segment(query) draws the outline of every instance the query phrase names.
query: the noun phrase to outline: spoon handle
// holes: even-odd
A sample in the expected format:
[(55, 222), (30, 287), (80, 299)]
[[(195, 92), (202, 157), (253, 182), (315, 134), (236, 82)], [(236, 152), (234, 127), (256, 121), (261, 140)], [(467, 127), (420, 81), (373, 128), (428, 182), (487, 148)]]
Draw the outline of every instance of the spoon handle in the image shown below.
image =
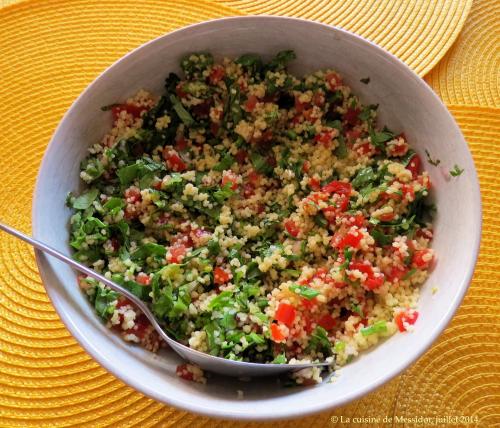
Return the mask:
[[(76, 261), (55, 249), (31, 237), (26, 235), (15, 229), (0, 222), (0, 229), (26, 242), (36, 248), (64, 262), (79, 271), (101, 282), (113, 290), (123, 295), (131, 301), (144, 313), (155, 328), (165, 339), (167, 336), (163, 331), (145, 303), (128, 290), (112, 281), (88, 267)], [(169, 337), (167, 340), (171, 340)]]

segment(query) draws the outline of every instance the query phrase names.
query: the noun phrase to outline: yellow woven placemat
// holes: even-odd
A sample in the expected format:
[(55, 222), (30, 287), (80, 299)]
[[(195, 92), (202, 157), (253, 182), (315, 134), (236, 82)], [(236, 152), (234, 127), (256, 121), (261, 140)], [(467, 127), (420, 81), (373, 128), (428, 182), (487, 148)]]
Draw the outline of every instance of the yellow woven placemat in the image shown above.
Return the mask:
[(421, 76), (430, 71), (449, 49), (461, 30), (473, 0), (273, 0), (216, 0), (219, 2), (250, 14), (268, 14), (294, 16), (317, 20), (344, 28), (377, 43), (404, 61)]
[(472, 12), (468, 17), (465, 25), (456, 42), (438, 65), (424, 78), (439, 94), (445, 102), (452, 104), (461, 104), (491, 106), (500, 107), (500, 0), (476, 0), (473, 5)]
[[(32, 190), (39, 163), (52, 132), (70, 103), (95, 76), (113, 61), (137, 45), (153, 37), (192, 22), (239, 12), (223, 5), (189, 0), (168, 3), (163, 1), (106, 0), (30, 1), (0, 10), (0, 183), (0, 218), (29, 233)], [(153, 401), (134, 391), (109, 374), (86, 355), (62, 325), (49, 302), (39, 278), (31, 249), (15, 240), (0, 234), (0, 426), (144, 426), (257, 426), (251, 423), (220, 422), (178, 411)], [(294, 422), (292, 426), (307, 427), (330, 426), (329, 418), (333, 415), (348, 417), (399, 415), (405, 417), (424, 415), (479, 415), (483, 427), (500, 424), (499, 342), (500, 306), (498, 295), (500, 257), (498, 244), (500, 237), (498, 169), (500, 155), (493, 145), (500, 137), (499, 109), (484, 107), (451, 106), (451, 110), (462, 128), (473, 153), (480, 176), (484, 206), (484, 235), (478, 267), (470, 290), (461, 308), (450, 326), (435, 345), (412, 368), (377, 391), (355, 402), (334, 411)], [(291, 423), (272, 423), (264, 426), (291, 426)]]

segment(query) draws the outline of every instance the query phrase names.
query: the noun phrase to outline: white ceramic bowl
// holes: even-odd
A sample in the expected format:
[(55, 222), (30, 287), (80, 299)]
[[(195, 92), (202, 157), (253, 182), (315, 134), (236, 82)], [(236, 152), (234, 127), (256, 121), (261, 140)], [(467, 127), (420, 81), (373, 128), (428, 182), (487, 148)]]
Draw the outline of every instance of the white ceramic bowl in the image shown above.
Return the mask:
[[(46, 151), (38, 176), (33, 207), (33, 236), (69, 254), (67, 226), (71, 211), (64, 205), (67, 192), (80, 189), (79, 166), (89, 145), (99, 141), (110, 125), (110, 114), (101, 112), (100, 107), (125, 99), (142, 87), (161, 94), (165, 77), (171, 71), (179, 71), (179, 58), (193, 51), (210, 51), (217, 57), (235, 57), (251, 51), (268, 58), (281, 49), (294, 49), (298, 57), (291, 67), (292, 72), (300, 74), (322, 68), (335, 67), (365, 103), (379, 103), (380, 120), (397, 132), (404, 131), (412, 145), (421, 156), (425, 167), (429, 171), (434, 188), (432, 195), (438, 208), (433, 246), (437, 252), (438, 264), (422, 288), (419, 306), (420, 316), (413, 333), (397, 334), (342, 369), (336, 382), (300, 389), (282, 388), (273, 378), (247, 382), (213, 376), (206, 386), (184, 381), (174, 375), (179, 359), (171, 352), (155, 355), (124, 343), (101, 323), (77, 286), (76, 273), (61, 263), (37, 254), (37, 262), (50, 299), (68, 329), (79, 342), (101, 365), (135, 389), (159, 401), (194, 412), (217, 417), (237, 419), (265, 419), (298, 417), (344, 404), (371, 391), (402, 371), (425, 351), (445, 328), (462, 300), (472, 276), (477, 256), (481, 230), (481, 203), (478, 183), (473, 162), (461, 132), (450, 114), (432, 90), (401, 61), (372, 43), (340, 29), (310, 21), (277, 17), (239, 17), (212, 21), (190, 26), (156, 39), (131, 52), (109, 68), (86, 89), (71, 107), (61, 122)], [(452, 168), (456, 163), (466, 170), (460, 177), (449, 179), (443, 171)], [(429, 165), (424, 154), (425, 149), (441, 161), (440, 169)], [(237, 399), (237, 390), (244, 390), (244, 399)], [(360, 83), (360, 79), (370, 76), (369, 85)], [(431, 291), (434, 286), (440, 289), (434, 296)]]

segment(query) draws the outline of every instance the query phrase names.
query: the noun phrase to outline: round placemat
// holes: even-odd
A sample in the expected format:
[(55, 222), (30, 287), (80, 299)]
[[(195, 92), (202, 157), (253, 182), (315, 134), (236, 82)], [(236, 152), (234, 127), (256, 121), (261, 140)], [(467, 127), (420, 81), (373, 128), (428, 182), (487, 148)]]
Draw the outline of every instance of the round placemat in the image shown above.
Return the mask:
[[(0, 86), (0, 145), (1, 149), (0, 164), (0, 219), (26, 232), (30, 232), (31, 201), (35, 178), (42, 155), (56, 125), (73, 100), (98, 73), (123, 54), (143, 42), (178, 27), (197, 21), (239, 13), (229, 8), (211, 3), (185, 0), (176, 2), (123, 0), (118, 4), (112, 0), (30, 1), (0, 10), (0, 69), (2, 78)], [(286, 427), (293, 423), (258, 424), (216, 421), (177, 410), (153, 401), (128, 387), (101, 368), (82, 350), (62, 325), (48, 300), (38, 274), (32, 251), (29, 247), (5, 235), (0, 236), (0, 426), (34, 427), (53, 426), (176, 426)], [(446, 416), (467, 415), (481, 418), (480, 426), (492, 426), (500, 422), (499, 344), (500, 306), (498, 296), (500, 253), (499, 189), (496, 183), (500, 152), (491, 149), (491, 142), (500, 139), (499, 109), (457, 106), (451, 108), (469, 143), (480, 175), (484, 206), (484, 235), (478, 266), (470, 291), (452, 323), (436, 344), (413, 367), (372, 394), (339, 409), (293, 422), (294, 427), (313, 427), (336, 426), (330, 420), (331, 416), (339, 418), (400, 416), (408, 418), (423, 415)]]
[(438, 92), (445, 102), (452, 104), (464, 104), (500, 107), (500, 0), (475, 0), (463, 30), (452, 47), (442, 60), (424, 79)]
[(380, 45), (401, 59), (421, 76), (430, 71), (449, 49), (461, 30), (471, 6), (472, 0), (352, 0), (216, 0), (222, 3), (249, 14), (267, 14), (297, 16), (339, 26), (362, 36)]

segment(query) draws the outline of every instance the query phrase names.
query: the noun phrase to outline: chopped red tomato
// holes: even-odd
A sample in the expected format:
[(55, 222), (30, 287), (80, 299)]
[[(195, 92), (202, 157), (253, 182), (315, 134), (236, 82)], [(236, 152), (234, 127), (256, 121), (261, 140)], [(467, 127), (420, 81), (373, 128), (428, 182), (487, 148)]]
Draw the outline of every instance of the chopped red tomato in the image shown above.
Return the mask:
[(150, 276), (147, 274), (143, 272), (140, 272), (136, 277), (136, 282), (142, 285), (146, 286), (150, 284), (151, 280)]
[(387, 279), (391, 282), (399, 281), (400, 280), (407, 274), (408, 270), (409, 269), (405, 267), (393, 266), (387, 275)]
[(355, 227), (353, 227), (344, 235), (337, 233), (332, 237), (331, 243), (332, 247), (341, 250), (345, 248), (345, 247), (358, 248), (361, 240), (363, 236), (361, 232)]
[(170, 247), (169, 253), (170, 251), (170, 255), (167, 260), (171, 263), (180, 263), (184, 257), (187, 251), (187, 248), (182, 244), (177, 244), (177, 243)]
[(336, 320), (330, 315), (329, 314), (325, 314), (319, 319), (317, 323), (326, 330), (328, 331), (334, 328), (336, 324)]
[(347, 221), (347, 225), (352, 226), (362, 227), (364, 225), (365, 219), (363, 215), (361, 214), (352, 215), (346, 214), (345, 217)]
[(390, 199), (397, 200), (401, 199), (401, 195), (400, 195), (397, 193), (392, 193), (384, 192), (380, 194), (380, 197), (382, 201), (386, 201)]
[(211, 71), (209, 75), (209, 80), (212, 85), (215, 85), (224, 78), (225, 72), (224, 68), (221, 66), (214, 66)]
[(417, 321), (419, 314), (417, 311), (403, 311), (405, 312), (400, 312), (395, 315), (394, 320), (397, 325), (400, 332), (404, 332), (407, 331), (405, 324), (413, 325)]
[(361, 145), (360, 145), (357, 150), (359, 152), (363, 155), (365, 155), (371, 152), (375, 148), (369, 143), (365, 143)]
[(429, 177), (427, 176), (419, 176), (416, 181), (428, 190), (430, 190), (431, 186), (431, 182)]
[(271, 333), (271, 337), (273, 341), (278, 342), (285, 340), (285, 337), (282, 332), (278, 325), (276, 323), (272, 323), (270, 327)]
[(329, 223), (332, 224), (336, 221), (336, 218), (342, 214), (347, 208), (349, 201), (347, 197), (343, 195), (339, 195), (339, 197), (334, 201), (334, 205), (330, 205), (322, 209), (323, 214)]
[(182, 245), (186, 247), (186, 248), (190, 248), (194, 246), (191, 236), (192, 231), (189, 227), (188, 229), (182, 232), (177, 233), (171, 240), (171, 244), (174, 245)]
[(401, 144), (391, 145), (388, 149), (389, 154), (393, 156), (403, 156), (408, 152), (409, 148), (410, 147), (406, 144), (405, 143)]
[[(303, 316), (304, 324), (304, 329), (308, 334), (312, 332), (313, 330), (312, 324), (312, 320), (306, 315), (301, 315)], [(298, 330), (296, 334), (300, 334), (300, 330)]]
[(326, 82), (331, 92), (335, 90), (340, 86), (342, 85), (342, 81), (341, 77), (337, 74), (333, 72), (326, 74), (325, 79)]
[(210, 110), (210, 102), (211, 101), (207, 100), (199, 104), (192, 106), (192, 112), (197, 116), (201, 118), (206, 118), (209, 116)]
[(224, 284), (228, 282), (230, 278), (230, 276), (225, 270), (220, 267), (217, 266), (214, 270), (214, 282), (219, 285), (220, 285)]
[(131, 187), (125, 190), (125, 196), (126, 200), (130, 203), (134, 203), (138, 202), (142, 200), (142, 197), (140, 191), (141, 190), (136, 187)]
[(333, 224), (337, 218), (339, 214), (339, 210), (335, 207), (331, 205), (328, 205), (330, 206), (321, 209), (322, 212), (326, 219), (326, 220), (329, 224)]
[(284, 221), (284, 226), (287, 232), (294, 237), (297, 237), (300, 232), (300, 229), (293, 220), (289, 219), (288, 219)]
[(373, 290), (378, 288), (383, 285), (384, 281), (384, 276), (381, 274), (380, 276), (369, 278), (367, 278), (364, 284), (366, 288), (370, 289), (368, 290)]
[(361, 131), (357, 129), (352, 129), (347, 131), (346, 132), (346, 136), (349, 141), (353, 142), (358, 138), (361, 136)]
[(380, 220), (385, 222), (392, 221), (394, 219), (395, 215), (392, 211), (391, 213), (385, 213), (380, 215), (379, 218)]
[(128, 299), (124, 297), (119, 297), (115, 307), (118, 309), (122, 307), (129, 306), (134, 307), (133, 303)]
[(358, 123), (359, 119), (358, 117), (361, 112), (362, 111), (358, 108), (348, 108), (345, 114), (344, 115), (344, 120), (349, 124), (354, 126)]
[(184, 84), (180, 83), (176, 86), (176, 93), (179, 98), (185, 98), (187, 97), (187, 93), (183, 90), (183, 85)]
[(316, 271), (313, 276), (313, 278), (325, 278), (328, 273), (328, 269), (324, 267), (319, 267)]
[(410, 184), (403, 184), (402, 189), (403, 197), (408, 200), (412, 202), (415, 198), (415, 194), (414, 187)]
[(87, 286), (87, 282), (86, 284), (85, 280), (87, 277), (87, 275), (84, 275), (81, 274), (77, 275), (77, 282), (80, 287), (84, 288)]
[(308, 103), (301, 102), (299, 99), (299, 97), (295, 97), (295, 109), (297, 112), (298, 113), (302, 113), (305, 109), (309, 108), (310, 104)]
[(314, 137), (315, 142), (319, 142), (325, 146), (326, 147), (330, 147), (333, 137), (333, 132), (331, 131), (322, 131)]
[(315, 105), (319, 107), (322, 107), (325, 103), (325, 97), (323, 93), (319, 91), (313, 95), (312, 102)]
[(238, 180), (239, 176), (231, 171), (229, 170), (223, 172), (222, 181), (221, 183), (223, 187), (224, 186), (229, 183), (231, 184), (230, 189), (235, 191), (238, 187)]
[(163, 157), (163, 159), (166, 161), (168, 168), (176, 172), (181, 172), (187, 169), (187, 164), (183, 161), (175, 150), (173, 150), (165, 148), (162, 153)]
[(176, 372), (177, 376), (178, 376), (185, 380), (192, 381), (194, 380), (194, 377), (192, 372), (188, 370), (187, 365), (188, 364), (182, 364), (178, 366), (177, 365)]
[(433, 259), (433, 256), (431, 250), (427, 249), (422, 249), (424, 250), (417, 250), (413, 255), (412, 262), (415, 267), (419, 269), (424, 269), (428, 268), (431, 263)]
[(116, 105), (112, 107), (111, 112), (112, 112), (113, 120), (116, 121), (120, 115), (121, 112), (124, 111), (136, 118), (140, 117), (142, 112), (146, 110), (146, 108), (145, 107), (141, 107), (130, 104), (119, 104), (121, 105)]
[(210, 132), (213, 134), (211, 135), (217, 136), (220, 126), (218, 123), (213, 123), (213, 121), (210, 125)]
[(319, 191), (321, 187), (320, 185), (320, 181), (316, 178), (315, 179), (314, 177), (309, 179), (309, 183), (308, 183), (310, 188), (314, 191)]
[(350, 196), (350, 195), (352, 191), (352, 187), (350, 183), (346, 183), (341, 181), (333, 181), (323, 186), (322, 191), (330, 194), (333, 193), (344, 194), (342, 195)]
[(417, 178), (419, 174), (421, 167), (421, 161), (420, 157), (416, 154), (411, 157), (411, 158), (406, 169), (408, 169), (412, 174), (413, 179)]
[(110, 243), (112, 248), (115, 252), (119, 250), (120, 246), (121, 246), (119, 240), (117, 238), (113, 237), (112, 239), (111, 237)]
[(421, 237), (431, 240), (433, 237), (433, 233), (429, 229), (423, 228), (425, 229), (418, 229), (416, 232), (416, 236), (420, 238)]
[(338, 215), (346, 211), (347, 207), (348, 207), (349, 201), (348, 197), (344, 195), (336, 195), (338, 196), (334, 198), (334, 203), (337, 210)]
[[(368, 322), (368, 319), (364, 318), (365, 319), (362, 319), (357, 323), (353, 325), (354, 329), (356, 329), (360, 326), (362, 325), (363, 327), (367, 326)], [(354, 315), (358, 315), (359, 314), (353, 313)]]
[(294, 320), (295, 320), (296, 312), (294, 307), (289, 304), (283, 302), (281, 303), (280, 303), (276, 311), (275, 315), (275, 319), (280, 322), (284, 323), (285, 325), (290, 326), (292, 325)]
[(175, 139), (176, 150), (183, 151), (187, 148), (187, 140), (183, 137), (185, 136), (180, 136)]
[[(135, 318), (133, 327), (124, 331), (125, 334), (133, 334), (137, 336), (141, 341), (145, 337), (148, 331), (150, 331), (150, 323), (146, 316), (142, 313), (138, 313)], [(120, 321), (124, 321), (123, 320), (120, 316)]]
[(255, 108), (258, 101), (258, 98), (254, 95), (250, 95), (246, 101), (244, 105), (244, 109), (248, 112), (252, 112)]
[(124, 211), (124, 215), (125, 219), (130, 220), (139, 216), (139, 211), (134, 208), (136, 207), (132, 206), (126, 206)]
[(251, 183), (245, 183), (243, 186), (243, 194), (247, 199), (255, 194), (255, 186)]
[(317, 204), (320, 202), (318, 201), (324, 201), (328, 200), (328, 196), (326, 193), (318, 192), (313, 192), (315, 193), (311, 193), (306, 199), (307, 200), (309, 200)]
[(344, 247), (348, 246), (354, 248), (358, 248), (361, 240), (363, 236), (361, 232), (354, 227), (349, 230), (349, 231), (345, 236), (341, 244), (343, 248)]
[(254, 170), (251, 170), (248, 174), (247, 179), (248, 177), (249, 182), (256, 186), (257, 185), (258, 185), (262, 176)]
[(373, 277), (374, 273), (371, 264), (358, 261), (351, 261), (349, 268), (351, 270), (359, 270), (359, 271), (368, 275), (368, 277)]
[(306, 160), (306, 162), (305, 160), (302, 166), (302, 170), (304, 173), (308, 173), (310, 169), (310, 162)]
[(248, 156), (248, 152), (245, 150), (241, 149), (235, 154), (235, 158), (236, 160), (240, 165), (244, 163)]
[[(309, 300), (304, 298), (302, 299), (301, 300), (301, 304), (304, 308), (308, 309), (312, 309), (313, 307), (317, 305), (318, 302), (316, 298), (315, 297)], [(303, 285), (307, 284), (307, 282), (306, 281), (304, 284), (300, 284)]]
[(268, 130), (263, 131), (261, 136), (257, 138), (258, 137), (252, 137), (251, 141), (250, 142), (254, 144), (262, 144), (271, 141), (273, 138), (273, 131), (270, 129), (266, 129)]
[(311, 108), (304, 110), (303, 115), (305, 120), (311, 123), (313, 123), (317, 118), (316, 114), (314, 114), (314, 110)]
[(384, 275), (380, 274), (376, 277), (371, 264), (358, 261), (354, 261), (350, 263), (349, 268), (351, 270), (358, 270), (367, 275), (367, 279), (363, 283), (366, 289), (373, 290), (379, 288), (384, 282)]

